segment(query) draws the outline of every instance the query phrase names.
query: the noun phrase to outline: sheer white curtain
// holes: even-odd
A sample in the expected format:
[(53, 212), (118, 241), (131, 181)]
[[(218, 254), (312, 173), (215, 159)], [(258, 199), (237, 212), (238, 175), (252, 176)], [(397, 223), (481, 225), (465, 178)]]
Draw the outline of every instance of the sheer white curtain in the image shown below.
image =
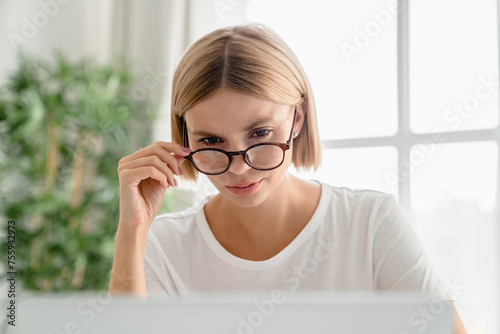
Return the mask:
[[(156, 1), (124, 0), (34, 0), (24, 1), (9, 0), (0, 2), (0, 84), (5, 82), (9, 71), (16, 67), (16, 52), (21, 49), (32, 55), (50, 58), (56, 49), (61, 51), (73, 61), (89, 56), (103, 63), (112, 61), (115, 55), (123, 55), (133, 66), (138, 85), (133, 92), (133, 98), (150, 100), (155, 103), (161, 103), (168, 90), (171, 70), (180, 55), (189, 43), (189, 1), (181, 0)], [(155, 130), (160, 133), (165, 131), (162, 126)]]

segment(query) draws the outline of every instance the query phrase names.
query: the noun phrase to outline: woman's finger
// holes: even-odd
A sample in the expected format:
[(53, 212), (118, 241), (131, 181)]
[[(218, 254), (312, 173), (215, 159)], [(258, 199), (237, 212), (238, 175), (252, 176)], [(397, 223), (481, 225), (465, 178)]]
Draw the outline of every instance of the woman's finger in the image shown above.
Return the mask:
[(176, 171), (178, 174), (178, 167), (176, 158), (170, 157), (171, 162), (167, 163), (163, 161), (158, 157), (154, 155), (133, 160), (129, 162), (123, 163), (118, 167), (118, 173), (126, 169), (136, 169), (141, 167), (154, 166), (166, 176), (168, 180), (168, 182), (172, 187), (176, 186), (175, 180), (173, 175)]
[(131, 161), (140, 158), (148, 156), (153, 154), (158, 156), (162, 160), (166, 161), (167, 157), (173, 155), (182, 156), (186, 156), (190, 152), (189, 149), (185, 148), (178, 144), (174, 143), (164, 142), (159, 141), (123, 158), (119, 162), (119, 164)]
[(153, 166), (143, 166), (138, 168), (130, 169), (125, 169), (119, 174), (126, 185), (135, 187), (143, 180), (148, 179), (146, 178), (151, 178), (158, 181), (165, 189), (169, 188), (169, 183), (166, 175), (155, 167)]

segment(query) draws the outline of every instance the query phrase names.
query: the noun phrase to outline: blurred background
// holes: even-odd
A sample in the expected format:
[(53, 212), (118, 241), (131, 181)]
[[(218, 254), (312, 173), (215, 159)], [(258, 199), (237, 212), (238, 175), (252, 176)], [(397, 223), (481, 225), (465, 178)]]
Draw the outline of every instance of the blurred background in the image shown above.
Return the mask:
[[(500, 333), (500, 213), (498, 195), (500, 189), (499, 148), (499, 6), (496, 0), (353, 0), (349, 1), (247, 0), (1, 0), (0, 7), (0, 178), (3, 249), (7, 249), (7, 220), (16, 220), (18, 278), (28, 290), (105, 290), (113, 254), (113, 240), (118, 220), (118, 187), (116, 169), (119, 159), (158, 140), (170, 141), (169, 109), (172, 72), (184, 50), (198, 38), (217, 28), (249, 21), (265, 23), (279, 33), (296, 53), (310, 79), (315, 94), (323, 152), (323, 164), (316, 173), (292, 172), (338, 186), (373, 189), (396, 195), (438, 270), (456, 295), (456, 305), (469, 333)], [(167, 193), (163, 212), (182, 210), (216, 190), (203, 178), (198, 185), (183, 184)]]

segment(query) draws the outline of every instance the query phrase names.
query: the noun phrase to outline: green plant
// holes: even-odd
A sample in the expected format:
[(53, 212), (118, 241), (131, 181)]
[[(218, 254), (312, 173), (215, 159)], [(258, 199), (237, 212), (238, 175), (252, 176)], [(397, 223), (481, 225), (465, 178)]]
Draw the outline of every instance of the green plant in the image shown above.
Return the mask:
[[(87, 59), (72, 64), (58, 52), (53, 63), (20, 54), (17, 68), (0, 92), (0, 212), (2, 228), (5, 232), (8, 220), (16, 220), (16, 267), (18, 279), (26, 289), (51, 291), (101, 289), (107, 289), (114, 250), (114, 240), (119, 214), (119, 184), (116, 170), (119, 159), (131, 153), (133, 147), (143, 147), (151, 142), (150, 130), (155, 114), (147, 104), (133, 100), (129, 94), (134, 84), (130, 70), (120, 61), (104, 66)], [(0, 246), (7, 250), (5, 239)]]

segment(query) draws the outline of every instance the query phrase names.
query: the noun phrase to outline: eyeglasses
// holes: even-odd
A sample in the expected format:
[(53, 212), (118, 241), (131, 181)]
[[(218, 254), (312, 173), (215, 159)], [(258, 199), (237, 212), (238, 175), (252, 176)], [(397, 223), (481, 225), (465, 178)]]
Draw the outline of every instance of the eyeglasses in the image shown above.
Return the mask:
[[(208, 175), (218, 175), (227, 171), (230, 167), (233, 156), (242, 155), (246, 163), (251, 167), (257, 170), (264, 171), (272, 170), (278, 168), (284, 162), (285, 153), (290, 147), (291, 141), (296, 119), (297, 107), (295, 105), (293, 123), (287, 143), (261, 143), (250, 146), (246, 150), (229, 152), (220, 149), (212, 148), (204, 148), (193, 151), (188, 155), (183, 158), (190, 161), (197, 170), (202, 173)], [(187, 122), (183, 121), (183, 146), (186, 147), (186, 136), (185, 131)]]

